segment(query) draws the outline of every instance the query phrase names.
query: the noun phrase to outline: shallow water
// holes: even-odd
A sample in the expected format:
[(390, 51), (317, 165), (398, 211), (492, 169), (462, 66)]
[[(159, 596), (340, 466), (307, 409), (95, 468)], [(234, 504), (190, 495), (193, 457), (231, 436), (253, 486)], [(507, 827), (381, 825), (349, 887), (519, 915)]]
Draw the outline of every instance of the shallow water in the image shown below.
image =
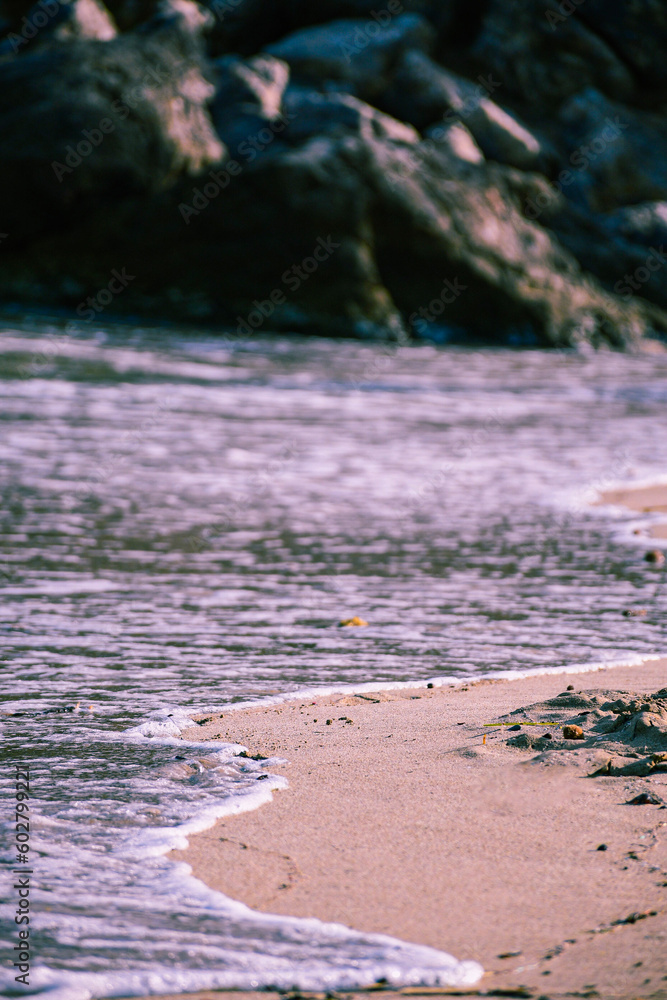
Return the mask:
[[(32, 776), (33, 986), (56, 985), (61, 998), (156, 992), (216, 985), (299, 985), (305, 989), (361, 984), (382, 976), (397, 982), (447, 981), (447, 956), (308, 922), (262, 917), (208, 890), (159, 855), (225, 810), (252, 807), (280, 783), (278, 766), (233, 757), (234, 747), (184, 744), (177, 736), (189, 714), (314, 687), (419, 681), (623, 661), (666, 652), (667, 593), (662, 573), (642, 562), (648, 539), (631, 533), (641, 517), (589, 504), (606, 487), (667, 476), (667, 357), (390, 347), (281, 337), (230, 344), (184, 332), (48, 328), (7, 329), (0, 342), (0, 446), (4, 530), (0, 544), (0, 634), (5, 710), (27, 713), (3, 719), (3, 787), (9, 795), (13, 761), (29, 762)], [(363, 629), (338, 629), (338, 620), (358, 614), (370, 623)], [(645, 606), (645, 618), (624, 618), (623, 609)], [(14, 905), (1, 910), (15, 939)], [(56, 711), (81, 702), (79, 712)]]

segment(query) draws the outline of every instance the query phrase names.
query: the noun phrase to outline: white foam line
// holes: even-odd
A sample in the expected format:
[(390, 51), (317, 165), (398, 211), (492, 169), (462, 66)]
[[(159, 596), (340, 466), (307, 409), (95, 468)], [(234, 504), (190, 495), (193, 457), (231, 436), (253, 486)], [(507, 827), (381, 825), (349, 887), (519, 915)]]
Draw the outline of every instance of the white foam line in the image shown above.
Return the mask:
[(271, 775), (270, 780), (263, 782), (259, 789), (225, 796), (219, 803), (192, 817), (185, 822), (173, 827), (156, 827), (142, 830), (123, 852), (124, 856), (131, 855), (139, 860), (149, 857), (161, 856), (172, 850), (185, 850), (188, 846), (187, 836), (197, 834), (213, 827), (220, 818), (255, 810), (273, 800), (272, 790), (288, 788), (288, 780), (280, 775)]
[[(230, 704), (219, 704), (203, 708), (199, 711), (190, 710), (190, 714), (228, 713), (294, 702), (300, 702), (311, 698), (326, 697), (336, 694), (349, 695), (395, 690), (406, 690), (426, 688), (430, 685), (434, 688), (445, 687), (469, 686), (483, 680), (497, 680), (512, 681), (530, 677), (595, 672), (608, 669), (636, 666), (646, 662), (667, 658), (667, 648), (663, 653), (631, 655), (621, 660), (591, 662), (558, 667), (533, 668), (521, 670), (500, 670), (454, 678), (441, 677), (389, 682), (370, 682), (355, 684), (303, 688), (277, 695)], [(209, 741), (205, 746), (210, 747), (213, 743)], [(174, 740), (181, 745), (183, 741)]]
[[(587, 505), (589, 512), (609, 521), (612, 538), (619, 544), (635, 548), (644, 548), (651, 539), (650, 535), (642, 534), (642, 530), (650, 531), (651, 526), (665, 523), (666, 517), (665, 512), (653, 511), (640, 512), (621, 502), (603, 502), (604, 494), (616, 491), (631, 492), (663, 486), (667, 486), (667, 473), (644, 479), (636, 479), (630, 482), (619, 480), (594, 489), (594, 497)], [(629, 514), (634, 516), (631, 521), (626, 520)]]

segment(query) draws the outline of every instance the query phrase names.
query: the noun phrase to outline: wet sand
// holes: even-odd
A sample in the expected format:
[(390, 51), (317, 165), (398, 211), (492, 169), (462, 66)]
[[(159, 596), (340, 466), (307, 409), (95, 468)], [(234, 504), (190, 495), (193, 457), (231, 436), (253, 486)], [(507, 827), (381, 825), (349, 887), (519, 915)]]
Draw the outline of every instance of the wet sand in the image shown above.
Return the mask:
[[(252, 754), (286, 757), (290, 764), (270, 768), (289, 777), (290, 788), (275, 793), (273, 802), (258, 811), (226, 819), (193, 839), (187, 851), (172, 853), (207, 884), (261, 911), (341, 922), (363, 931), (385, 933), (480, 962), (487, 972), (476, 988), (456, 995), (521, 995), (544, 999), (560, 997), (667, 998), (667, 805), (667, 714), (667, 691), (648, 714), (628, 696), (617, 703), (616, 715), (601, 706), (621, 692), (645, 694), (667, 688), (667, 659), (589, 673), (550, 675), (506, 681), (480, 681), (462, 686), (333, 696), (227, 714), (196, 728), (196, 736), (244, 743)], [(667, 485), (605, 492), (600, 500), (644, 513), (667, 514)], [(563, 741), (563, 724), (581, 724), (584, 740)], [(647, 528), (647, 537), (667, 538), (667, 516)], [(642, 793), (657, 798), (657, 803), (627, 804)], [(502, 720), (522, 728), (488, 725)], [(518, 736), (531, 746), (509, 745)], [(621, 727), (607, 733), (614, 717)], [(235, 994), (198, 994), (220, 998)]]
[[(627, 806), (629, 800), (647, 790), (667, 802), (667, 770), (650, 762), (667, 746), (667, 701), (653, 704), (656, 711), (642, 716), (640, 701), (626, 711), (601, 710), (606, 694), (581, 712), (587, 698), (571, 700), (578, 692), (613, 691), (655, 692), (667, 686), (667, 659), (591, 673), (550, 675), (507, 681), (483, 681), (463, 686), (332, 697), (229, 713), (196, 727), (196, 738), (219, 738), (246, 744), (250, 753), (284, 757), (291, 763), (268, 769), (287, 776), (291, 785), (258, 811), (220, 820), (215, 827), (192, 838), (189, 850), (171, 855), (192, 865), (194, 874), (216, 889), (259, 910), (345, 923), (362, 931), (386, 933), (481, 962), (486, 971), (476, 993), (523, 987), (529, 996), (667, 997), (667, 812), (657, 804)], [(586, 739), (563, 741), (562, 724), (580, 722)], [(536, 746), (511, 746), (507, 740), (519, 736), (531, 742), (549, 732)], [(509, 713), (518, 730), (484, 724), (500, 721)], [(565, 691), (569, 683), (575, 688), (555, 706), (542, 704)], [(609, 719), (624, 722), (619, 732), (602, 733)], [(627, 768), (654, 769), (644, 774), (617, 774)], [(611, 773), (587, 777), (605, 766)]]
[(645, 514), (651, 513), (664, 515), (664, 519), (658, 520), (650, 526), (647, 533), (650, 537), (661, 538), (667, 538), (667, 484), (634, 489), (623, 489), (607, 491), (601, 495), (600, 503), (612, 504), (625, 507)]

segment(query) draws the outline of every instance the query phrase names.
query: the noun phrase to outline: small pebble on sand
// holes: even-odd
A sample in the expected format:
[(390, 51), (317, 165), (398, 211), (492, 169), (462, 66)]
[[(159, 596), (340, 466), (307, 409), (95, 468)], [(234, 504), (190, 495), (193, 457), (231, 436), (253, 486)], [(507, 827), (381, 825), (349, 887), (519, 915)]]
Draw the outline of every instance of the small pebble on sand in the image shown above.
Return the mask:
[(663, 800), (652, 792), (642, 792), (627, 802), (626, 804), (635, 805), (643, 805), (648, 804), (659, 805), (663, 805)]
[(567, 740), (580, 740), (584, 739), (584, 734), (582, 728), (576, 725), (565, 725), (563, 728), (563, 737)]

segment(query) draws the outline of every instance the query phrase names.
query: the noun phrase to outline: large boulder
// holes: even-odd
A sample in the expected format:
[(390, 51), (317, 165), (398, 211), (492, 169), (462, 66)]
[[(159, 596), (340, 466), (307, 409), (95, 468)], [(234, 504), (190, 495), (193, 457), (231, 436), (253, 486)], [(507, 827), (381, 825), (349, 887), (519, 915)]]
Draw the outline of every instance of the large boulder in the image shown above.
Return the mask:
[(0, 64), (0, 186), (3, 222), (15, 241), (25, 240), (55, 225), (76, 225), (81, 213), (108, 199), (110, 203), (125, 196), (150, 196), (167, 188), (183, 173), (195, 173), (222, 157), (223, 147), (213, 130), (205, 106), (214, 89), (206, 79), (200, 37), (204, 21), (199, 8), (186, 0), (171, 0), (145, 29), (107, 41), (88, 40), (42, 46)]
[[(363, 21), (370, 32), (403, 14), (416, 14), (428, 19), (439, 35), (449, 34), (460, 20), (469, 20), (471, 0), (318, 0), (317, 4), (309, 0), (205, 0), (205, 4), (215, 17), (211, 40), (212, 52), (216, 55), (229, 52), (251, 55), (256, 54), (266, 46), (304, 28), (342, 20)], [(137, 0), (112, 0), (119, 3), (137, 2)]]
[(435, 33), (432, 27), (423, 17), (413, 14), (401, 14), (394, 17), (388, 15), (385, 23), (378, 19), (334, 21), (324, 25), (303, 29), (267, 47), (267, 52), (289, 64), (294, 79), (316, 86), (323, 80), (333, 81), (340, 87), (370, 102), (387, 87), (391, 71), (400, 54), (408, 48), (429, 52), (435, 44)]
[(501, 81), (480, 75), (475, 83), (441, 67), (422, 51), (410, 49), (402, 54), (394, 71), (389, 87), (379, 98), (378, 106), (395, 117), (410, 123), (422, 131), (440, 120), (445, 124), (458, 120), (464, 123), (487, 158), (526, 170), (547, 170), (555, 160), (555, 155), (547, 144), (521, 123), (517, 116), (499, 106), (489, 95), (502, 87)]

